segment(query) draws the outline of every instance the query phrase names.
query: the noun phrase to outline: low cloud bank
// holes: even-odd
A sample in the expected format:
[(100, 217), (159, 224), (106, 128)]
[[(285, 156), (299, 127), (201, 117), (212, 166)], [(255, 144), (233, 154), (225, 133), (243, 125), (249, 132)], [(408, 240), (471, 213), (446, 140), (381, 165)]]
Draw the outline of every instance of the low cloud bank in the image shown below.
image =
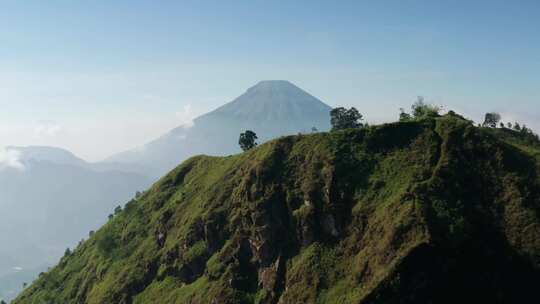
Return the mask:
[(183, 108), (175, 113), (176, 118), (178, 119), (180, 124), (182, 128), (187, 129), (189, 129), (194, 126), (194, 119), (195, 117), (191, 104), (188, 104), (183, 106)]
[(19, 170), (23, 170), (25, 169), (25, 165), (24, 164), (21, 160), (21, 152), (15, 149), (6, 147), (1, 147), (0, 145), (0, 169), (11, 168)]

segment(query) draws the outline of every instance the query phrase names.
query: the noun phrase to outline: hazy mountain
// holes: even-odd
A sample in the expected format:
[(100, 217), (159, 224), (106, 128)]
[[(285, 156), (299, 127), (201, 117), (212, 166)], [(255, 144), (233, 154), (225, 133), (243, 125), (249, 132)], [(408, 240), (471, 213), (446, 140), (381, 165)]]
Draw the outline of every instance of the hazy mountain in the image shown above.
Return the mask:
[(329, 117), (330, 107), (311, 95), (288, 81), (275, 80), (273, 81), (263, 81), (250, 88), (243, 94), (234, 100), (209, 113), (196, 118), (192, 125), (181, 126), (171, 131), (159, 138), (141, 147), (111, 157), (106, 162), (127, 163), (132, 163), (151, 169), (152, 175), (158, 177), (173, 168), (184, 159), (197, 154), (225, 155), (239, 152), (238, 141), (239, 134), (247, 129), (255, 131), (261, 142), (280, 136), (301, 133), (310, 133), (313, 126), (322, 132), (330, 128)]
[(122, 205), (132, 198), (137, 190), (142, 190), (150, 185), (151, 179), (138, 174), (115, 171), (100, 171), (91, 169), (92, 165), (62, 149), (46, 147), (9, 147), (5, 150), (13, 158), (10, 166), (0, 166), (0, 298), (16, 286), (20, 288), (22, 283), (16, 280), (37, 275), (34, 271), (53, 264), (63, 253), (68, 246), (73, 247), (81, 239), (88, 236), (89, 230), (99, 228), (107, 219), (107, 215), (112, 212), (115, 206)]
[(72, 153), (64, 149), (54, 147), (42, 146), (32, 146), (22, 147), (10, 146), (5, 148), (8, 150), (13, 150), (18, 152), (18, 158), (20, 162), (42, 161), (51, 162), (57, 164), (68, 165), (81, 166), (85, 166), (89, 165), (83, 160), (79, 158)]
[(511, 130), (479, 128), (455, 114), (441, 117), (304, 136), (290, 136), (271, 141), (247, 152), (228, 157), (196, 156), (177, 167), (126, 208), (21, 294), (15, 304), (46, 303), (319, 303), (409, 304), (418, 303), (531, 303), (537, 300), (540, 271), (540, 143)]
[(69, 165), (81, 167), (94, 170), (95, 171), (115, 171), (136, 173), (137, 172), (145, 172), (149, 170), (142, 165), (134, 163), (120, 162), (102, 162), (90, 163), (78, 157), (71, 152), (61, 148), (45, 146), (28, 146), (24, 147), (16, 146), (9, 146), (4, 149), (17, 153), (16, 154), (17, 161), (23, 163), (29, 163), (38, 161), (43, 162), (48, 162), (61, 165)]

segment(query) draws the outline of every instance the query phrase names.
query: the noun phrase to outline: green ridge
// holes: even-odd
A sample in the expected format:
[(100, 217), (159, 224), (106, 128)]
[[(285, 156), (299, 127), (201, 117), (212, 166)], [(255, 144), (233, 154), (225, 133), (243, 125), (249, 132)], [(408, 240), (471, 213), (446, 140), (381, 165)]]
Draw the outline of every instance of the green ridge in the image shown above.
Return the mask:
[(285, 137), (272, 141), (242, 154), (222, 158), (201, 156), (191, 158), (164, 177), (140, 197), (128, 203), (122, 211), (51, 270), (43, 274), (16, 299), (14, 303), (373, 303), (525, 303), (538, 294), (536, 286), (540, 278), (540, 144), (525, 141), (512, 131), (478, 128), (457, 116), (448, 115), (421, 121), (389, 124), (361, 129)]

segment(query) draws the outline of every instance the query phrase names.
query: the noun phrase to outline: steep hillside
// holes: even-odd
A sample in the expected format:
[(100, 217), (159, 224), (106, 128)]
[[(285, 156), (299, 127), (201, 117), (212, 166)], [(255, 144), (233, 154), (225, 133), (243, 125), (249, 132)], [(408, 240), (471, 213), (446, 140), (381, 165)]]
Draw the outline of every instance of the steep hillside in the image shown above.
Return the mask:
[(380, 303), (524, 303), (537, 298), (540, 275), (540, 189), (538, 147), (507, 140), (512, 134), (500, 140), (496, 131), (476, 128), (467, 121), (450, 116), (420, 122), (397, 123), (364, 129), (284, 137), (242, 154), (223, 158), (202, 156), (191, 158), (163, 178), (139, 198), (128, 203), (124, 210), (48, 272), (41, 275), (14, 303)]
[(313, 126), (322, 132), (330, 129), (329, 118), (330, 107), (311, 95), (288, 81), (278, 80), (260, 82), (232, 101), (214, 110), (195, 119), (192, 126), (181, 126), (172, 130), (159, 138), (143, 146), (111, 157), (105, 163), (112, 162), (134, 164), (147, 168), (144, 173), (151, 173), (157, 178), (171, 170), (182, 161), (194, 155), (201, 154), (220, 156), (241, 152), (237, 144), (239, 134), (247, 129), (255, 131), (259, 138), (260, 143), (279, 136), (310, 132)]

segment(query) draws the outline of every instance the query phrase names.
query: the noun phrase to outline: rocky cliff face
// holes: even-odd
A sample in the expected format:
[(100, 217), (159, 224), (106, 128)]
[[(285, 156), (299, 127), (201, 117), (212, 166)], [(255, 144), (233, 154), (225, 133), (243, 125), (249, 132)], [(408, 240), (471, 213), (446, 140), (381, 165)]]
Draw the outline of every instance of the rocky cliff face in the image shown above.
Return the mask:
[(522, 146), (517, 139), (511, 143), (497, 138), (495, 131), (476, 128), (463, 119), (448, 116), (421, 122), (399, 123), (363, 129), (287, 137), (272, 141), (246, 153), (222, 158), (201, 156), (190, 159), (163, 178), (141, 197), (127, 204), (124, 210), (49, 272), (43, 274), (14, 303), (362, 303), (461, 303), (465, 302), (508, 303), (526, 302), (537, 297), (536, 285), (540, 277), (540, 190), (538, 146)]

